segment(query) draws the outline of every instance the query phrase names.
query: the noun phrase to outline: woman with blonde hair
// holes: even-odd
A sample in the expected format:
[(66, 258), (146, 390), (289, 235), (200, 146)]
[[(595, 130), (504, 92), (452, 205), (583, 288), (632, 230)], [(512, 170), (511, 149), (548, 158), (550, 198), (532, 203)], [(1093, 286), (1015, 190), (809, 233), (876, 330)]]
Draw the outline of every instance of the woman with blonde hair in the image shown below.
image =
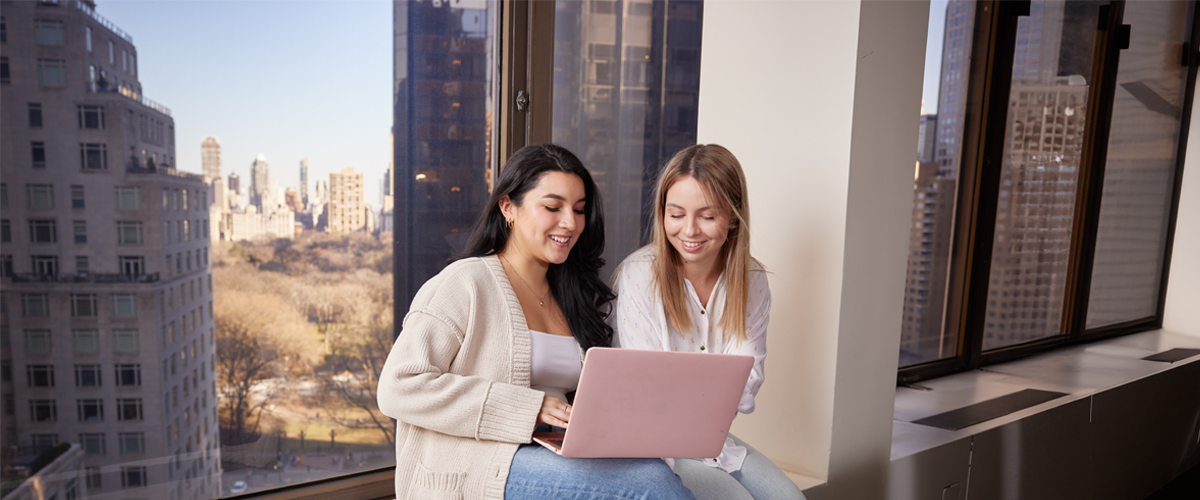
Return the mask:
[[(749, 355), (756, 358), (737, 409), (748, 414), (755, 409), (755, 397), (764, 380), (764, 367), (771, 298), (765, 268), (750, 255), (749, 211), (746, 181), (739, 161), (725, 147), (711, 144), (691, 146), (677, 153), (661, 171), (655, 188), (653, 241), (624, 259), (617, 271), (614, 286), (618, 301), (610, 321), (615, 330), (614, 345), (621, 348)], [(804, 498), (802, 493), (770, 460), (730, 434), (720, 456), (709, 459), (667, 459), (671, 466), (698, 498), (735, 498), (774, 499)]]

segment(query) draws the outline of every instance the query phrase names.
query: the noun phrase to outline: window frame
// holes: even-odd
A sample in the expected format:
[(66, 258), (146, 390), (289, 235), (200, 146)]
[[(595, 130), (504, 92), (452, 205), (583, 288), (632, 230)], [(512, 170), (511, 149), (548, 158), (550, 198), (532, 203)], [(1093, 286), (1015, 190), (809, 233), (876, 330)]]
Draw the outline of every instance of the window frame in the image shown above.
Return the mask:
[[(1001, 169), (1004, 154), (1007, 119), (1018, 19), (1029, 13), (1030, 1), (992, 1), (975, 8), (975, 31), (970, 64), (955, 217), (943, 335), (957, 335), (959, 345), (954, 356), (898, 368), (896, 385), (903, 385), (1042, 353), (1054, 349), (1159, 328), (1162, 324), (1186, 148), (1200, 58), (1193, 55), (1188, 65), (1177, 150), (1156, 315), (1093, 329), (1085, 329), (1095, 252), (1116, 84), (1123, 42), (1128, 46), (1128, 26), (1123, 27), (1124, 1), (1102, 6), (1093, 54), (1098, 56), (1088, 81), (1097, 82), (1089, 91), (1088, 106), (1091, 111), (1084, 134), (1084, 148), (1079, 169), (1061, 332), (1049, 337), (987, 351), (982, 350)], [(1191, 4), (1190, 47), (1200, 46), (1200, 8)]]

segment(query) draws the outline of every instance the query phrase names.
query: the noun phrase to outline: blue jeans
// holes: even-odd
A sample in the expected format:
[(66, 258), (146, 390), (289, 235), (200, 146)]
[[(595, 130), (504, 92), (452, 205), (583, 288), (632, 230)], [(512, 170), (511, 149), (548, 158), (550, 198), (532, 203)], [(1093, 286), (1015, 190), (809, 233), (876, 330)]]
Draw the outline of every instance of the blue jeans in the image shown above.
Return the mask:
[[(559, 499), (570, 500), (696, 500), (682, 482), (661, 459), (565, 458), (536, 443), (520, 446), (512, 461), (505, 490), (505, 500)], [(544, 430), (541, 423), (538, 430)]]
[(691, 459), (675, 459), (675, 471), (690, 490), (694, 492), (699, 500), (804, 500), (805, 497), (798, 487), (769, 459), (737, 437), (730, 434), (736, 445), (746, 447), (747, 453), (740, 470), (728, 473), (721, 469), (708, 466), (699, 460)]

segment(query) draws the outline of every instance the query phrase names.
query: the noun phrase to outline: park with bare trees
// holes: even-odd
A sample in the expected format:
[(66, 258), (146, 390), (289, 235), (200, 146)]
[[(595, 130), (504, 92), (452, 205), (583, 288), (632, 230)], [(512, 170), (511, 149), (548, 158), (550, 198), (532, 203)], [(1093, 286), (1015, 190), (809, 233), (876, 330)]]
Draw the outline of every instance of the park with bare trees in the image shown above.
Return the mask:
[(395, 425), (376, 408), (377, 377), (393, 341), (392, 251), (388, 232), (379, 238), (360, 232), (340, 236), (307, 231), (296, 238), (253, 242), (216, 242), (213, 248), (214, 302), (222, 455), (227, 470), (241, 467), (265, 471), (300, 470), (310, 474), (322, 475), (392, 465)]

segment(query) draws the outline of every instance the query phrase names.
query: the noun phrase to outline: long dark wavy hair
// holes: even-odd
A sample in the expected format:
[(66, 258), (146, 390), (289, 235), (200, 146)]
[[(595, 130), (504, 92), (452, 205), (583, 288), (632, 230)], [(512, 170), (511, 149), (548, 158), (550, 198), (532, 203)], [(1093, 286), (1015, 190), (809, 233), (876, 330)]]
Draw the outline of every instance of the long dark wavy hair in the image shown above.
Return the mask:
[(573, 336), (585, 350), (594, 346), (607, 347), (611, 345), (613, 329), (604, 321), (615, 295), (598, 274), (605, 262), (601, 256), (604, 249), (604, 232), (603, 211), (600, 195), (591, 176), (577, 157), (565, 148), (551, 144), (539, 144), (524, 147), (514, 153), (506, 162), (499, 179), (483, 211), (473, 227), (464, 252), (449, 261), (499, 254), (506, 247), (510, 233), (498, 202), (506, 194), (514, 205), (521, 206), (527, 192), (534, 188), (547, 172), (561, 172), (578, 176), (584, 184), (586, 200), (584, 209), (585, 223), (582, 233), (563, 264), (550, 264), (547, 274), (550, 290), (568, 322)]

